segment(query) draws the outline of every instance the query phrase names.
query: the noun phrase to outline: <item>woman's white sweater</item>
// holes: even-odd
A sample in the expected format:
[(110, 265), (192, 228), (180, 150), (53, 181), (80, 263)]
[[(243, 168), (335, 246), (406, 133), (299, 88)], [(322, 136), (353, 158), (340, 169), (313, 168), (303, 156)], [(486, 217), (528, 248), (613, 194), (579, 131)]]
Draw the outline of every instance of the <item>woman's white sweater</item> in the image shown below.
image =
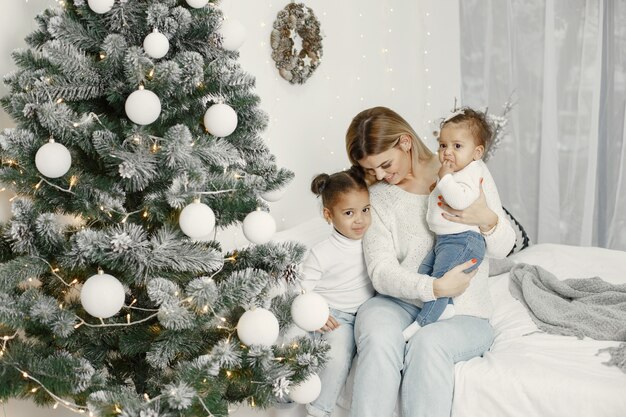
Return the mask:
[[(363, 248), (368, 271), (374, 287), (377, 292), (402, 299), (418, 306), (424, 302), (434, 300), (432, 277), (416, 273), (426, 254), (433, 248), (434, 236), (425, 222), (429, 196), (410, 193), (397, 186), (381, 182), (370, 187), (370, 196), (372, 207), (372, 223), (363, 240)], [(493, 181), (484, 181), (483, 188), (488, 205), (499, 217), (498, 225), (493, 233), (485, 238), (487, 249), (486, 257), (504, 258), (512, 248), (515, 240), (515, 233), (504, 213)], [(487, 284), (488, 272), (488, 262), (485, 258), (466, 292), (454, 299), (456, 314), (490, 318), (492, 310), (492, 305)], [(494, 185), (487, 186), (488, 182)]]

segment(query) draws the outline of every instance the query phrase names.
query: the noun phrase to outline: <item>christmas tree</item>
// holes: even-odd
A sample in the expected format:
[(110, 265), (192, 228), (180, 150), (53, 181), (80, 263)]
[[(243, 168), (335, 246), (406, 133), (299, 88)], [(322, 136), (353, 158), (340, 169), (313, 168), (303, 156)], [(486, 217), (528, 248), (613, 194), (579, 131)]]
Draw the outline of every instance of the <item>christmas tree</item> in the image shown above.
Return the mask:
[[(29, 398), (42, 405), (64, 406), (76, 412), (102, 416), (215, 416), (228, 414), (228, 404), (244, 402), (260, 408), (285, 399), (291, 387), (308, 380), (324, 362), (328, 347), (306, 336), (276, 343), (279, 330), (289, 326), (293, 281), (305, 248), (295, 242), (271, 243), (274, 225), (261, 194), (282, 189), (294, 174), (278, 167), (260, 135), (268, 121), (253, 90), (255, 80), (240, 68), (233, 34), (216, 3), (199, 0), (67, 0), (37, 16), (38, 29), (26, 38), (29, 48), (12, 54), (19, 70), (4, 77), (10, 93), (1, 103), (18, 125), (0, 134), (0, 183), (14, 191), (11, 219), (3, 219), (0, 230), (0, 399)], [(254, 244), (226, 254), (215, 239), (215, 229), (243, 222), (245, 234)]]

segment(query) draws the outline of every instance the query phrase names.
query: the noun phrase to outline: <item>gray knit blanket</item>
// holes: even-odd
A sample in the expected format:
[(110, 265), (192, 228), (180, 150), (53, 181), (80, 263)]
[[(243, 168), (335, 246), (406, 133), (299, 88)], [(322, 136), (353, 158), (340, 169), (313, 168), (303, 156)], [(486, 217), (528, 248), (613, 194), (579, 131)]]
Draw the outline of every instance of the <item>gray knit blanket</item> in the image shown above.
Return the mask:
[[(511, 268), (509, 287), (511, 294), (527, 308), (532, 319), (541, 330), (551, 334), (572, 335), (581, 338), (586, 336), (594, 339), (626, 342), (626, 284), (619, 285), (611, 284), (598, 277), (579, 279), (558, 280), (553, 274), (539, 266), (520, 263)], [(619, 347), (602, 349), (611, 353), (612, 359), (606, 364), (618, 366), (626, 373), (626, 343), (622, 343)]]

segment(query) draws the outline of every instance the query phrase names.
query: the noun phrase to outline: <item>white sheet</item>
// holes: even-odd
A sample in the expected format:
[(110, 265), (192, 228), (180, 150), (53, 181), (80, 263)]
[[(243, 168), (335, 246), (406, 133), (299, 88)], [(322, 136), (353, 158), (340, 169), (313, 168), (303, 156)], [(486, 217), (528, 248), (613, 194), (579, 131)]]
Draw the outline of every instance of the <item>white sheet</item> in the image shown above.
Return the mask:
[[(600, 348), (619, 345), (618, 343), (536, 333), (537, 328), (528, 315), (524, 307), (511, 296), (508, 289), (508, 273), (491, 278), (490, 288), (495, 307), (492, 323), (496, 331), (496, 339), (490, 351), (482, 358), (478, 358), (456, 365), (455, 393), (452, 417), (626, 417), (626, 374), (617, 368), (604, 365), (610, 356), (606, 353), (596, 355)], [(515, 261), (540, 265), (561, 278), (582, 278), (597, 276), (614, 283), (626, 283), (626, 252), (548, 244), (539, 244), (530, 247), (512, 257)]]

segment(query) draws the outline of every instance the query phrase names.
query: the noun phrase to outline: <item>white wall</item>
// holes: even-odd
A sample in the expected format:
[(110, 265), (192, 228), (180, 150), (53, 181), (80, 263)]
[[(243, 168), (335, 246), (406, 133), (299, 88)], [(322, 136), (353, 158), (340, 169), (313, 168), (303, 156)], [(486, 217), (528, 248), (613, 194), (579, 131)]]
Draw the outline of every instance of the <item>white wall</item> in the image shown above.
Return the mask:
[[(349, 166), (344, 149), (344, 134), (351, 119), (359, 111), (371, 106), (382, 105), (393, 108), (406, 118), (430, 145), (434, 146), (432, 135), (436, 120), (451, 110), (455, 96), (460, 98), (458, 0), (395, 1), (391, 0), (307, 0), (306, 5), (312, 8), (320, 21), (324, 37), (324, 52), (322, 64), (304, 85), (292, 85), (280, 78), (272, 60), (269, 36), (277, 13), (288, 1), (223, 0), (221, 6), (227, 16), (242, 22), (247, 27), (247, 40), (240, 50), (242, 66), (257, 78), (257, 92), (262, 100), (261, 107), (269, 114), (270, 122), (265, 137), (279, 164), (294, 171), (296, 175), (282, 200), (271, 204), (271, 209), (280, 229), (292, 226), (318, 214), (320, 206), (309, 190), (310, 179), (319, 172), (333, 172)], [(23, 39), (35, 26), (31, 18), (46, 5), (55, 4), (54, 0), (11, 0), (5, 4), (0, 20), (0, 73), (4, 74), (14, 68), (9, 55), (14, 48), (26, 46)], [(23, 411), (22, 403), (13, 403), (6, 409), (8, 417), (37, 416), (33, 410)], [(12, 126), (8, 116), (1, 110), (0, 127)], [(7, 94), (2, 85), (0, 94)]]

